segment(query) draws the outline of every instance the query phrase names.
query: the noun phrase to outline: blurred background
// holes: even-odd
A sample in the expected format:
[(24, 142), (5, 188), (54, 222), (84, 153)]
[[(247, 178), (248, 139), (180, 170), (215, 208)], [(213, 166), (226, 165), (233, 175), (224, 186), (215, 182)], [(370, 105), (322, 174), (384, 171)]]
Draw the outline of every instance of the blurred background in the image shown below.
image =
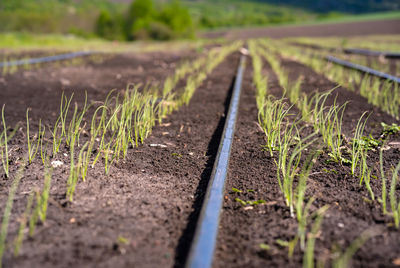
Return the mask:
[(193, 39), (201, 32), (238, 27), (262, 26), (286, 24), (298, 24), (324, 22), (347, 21), (376, 18), (400, 18), (400, 0), (305, 0), (301, 1), (291, 0), (148, 0), (0, 0), (0, 32), (24, 36), (32, 34), (65, 34), (87, 38), (99, 38), (118, 41), (149, 40)]

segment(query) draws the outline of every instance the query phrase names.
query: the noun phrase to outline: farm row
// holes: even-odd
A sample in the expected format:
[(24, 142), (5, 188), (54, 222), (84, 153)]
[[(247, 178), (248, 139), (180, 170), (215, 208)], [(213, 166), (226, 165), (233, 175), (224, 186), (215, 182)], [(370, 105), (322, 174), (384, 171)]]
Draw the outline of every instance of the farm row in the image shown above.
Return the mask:
[[(227, 199), (222, 217), (222, 223), (216, 262), (217, 267), (229, 264), (238, 267), (248, 266), (293, 267), (309, 267), (320, 266), (347, 267), (352, 263), (355, 267), (398, 266), (398, 247), (399, 209), (398, 174), (400, 167), (398, 152), (398, 133), (400, 129), (396, 119), (398, 106), (398, 85), (372, 78), (376, 85), (372, 87), (370, 78), (361, 74), (327, 62), (316, 51), (293, 46), (288, 43), (272, 40), (258, 40), (248, 43), (252, 59), (253, 74), (247, 74), (247, 87), (254, 85), (254, 92), (248, 90), (244, 97), (257, 99), (253, 105), (243, 104), (242, 110), (249, 110), (253, 112), (244, 112), (238, 130), (236, 147), (232, 156), (232, 168), (227, 188)], [(259, 129), (248, 130), (250, 125), (256, 120), (256, 113)]]
[[(30, 117), (30, 109), (26, 110), (24, 123), (8, 122), (7, 117), (7, 109), (10, 103), (3, 106), (2, 137), (2, 166), (4, 191), (2, 195), (2, 203), (7, 204), (4, 211), (2, 241), (2, 252), (13, 253), (18, 256), (25, 237), (35, 238), (36, 226), (46, 227), (48, 223), (47, 212), (49, 200), (66, 207), (74, 206), (79, 199), (75, 193), (78, 182), (88, 183), (102, 173), (102, 177), (110, 177), (112, 168), (118, 167), (127, 161), (127, 152), (141, 147), (144, 140), (150, 133), (156, 123), (160, 126), (167, 125), (164, 121), (167, 115), (187, 104), (192, 97), (196, 89), (227, 56), (240, 47), (240, 42), (228, 46), (212, 49), (194, 60), (182, 62), (173, 74), (165, 78), (164, 83), (160, 85), (130, 85), (122, 92), (111, 91), (103, 102), (89, 102), (87, 95), (83, 101), (62, 93), (58, 114), (52, 122), (50, 116), (33, 123)], [(156, 149), (153, 154), (167, 146), (159, 143), (149, 144)], [(181, 155), (175, 152), (169, 155), (179, 160)], [(15, 192), (17, 188), (24, 189), (21, 197)], [(17, 111), (15, 118), (20, 118), (21, 112)], [(32, 182), (31, 178), (46, 178)], [(113, 238), (113, 242), (119, 242), (118, 236)], [(155, 161), (153, 156), (146, 160)], [(7, 189), (11, 189), (7, 197)], [(14, 198), (16, 201), (12, 210)]]

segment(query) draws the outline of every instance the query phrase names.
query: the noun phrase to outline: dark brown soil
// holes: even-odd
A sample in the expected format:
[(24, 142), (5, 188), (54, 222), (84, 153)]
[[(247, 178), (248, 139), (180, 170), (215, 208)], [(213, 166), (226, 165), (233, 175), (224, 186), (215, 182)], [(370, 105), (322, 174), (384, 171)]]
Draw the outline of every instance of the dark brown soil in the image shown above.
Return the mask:
[(360, 22), (339, 23), (312, 25), (288, 26), (262, 27), (226, 30), (206, 33), (203, 36), (212, 38), (223, 37), (229, 39), (257, 38), (266, 37), (275, 38), (294, 37), (298, 37), (302, 36), (307, 37), (347, 36), (358, 36), (376, 34), (400, 34), (400, 19), (392, 19), (390, 20), (364, 21)]
[[(230, 57), (214, 71), (197, 91), (188, 107), (184, 107), (155, 128), (152, 135), (143, 145), (131, 150), (128, 157), (115, 165), (106, 177), (102, 164), (90, 170), (88, 180), (78, 184), (74, 202), (68, 205), (64, 200), (68, 170), (66, 165), (54, 170), (51, 192), (51, 197), (46, 224), (38, 226), (35, 236), (24, 241), (21, 256), (13, 257), (9, 248), (4, 258), (5, 267), (62, 267), (73, 266), (84, 267), (88, 266), (103, 267), (164, 267), (182, 264), (193, 234), (193, 229), (211, 171), (214, 157), (217, 150), (227, 107), (227, 100), (235, 70), (232, 65), (237, 65), (238, 55)], [(74, 85), (97, 83), (88, 89), (89, 99), (101, 99), (106, 93), (107, 83), (125, 84), (115, 79), (115, 75), (121, 72), (126, 81), (139, 82), (165, 78), (170, 69), (159, 67), (161, 61), (168, 66), (176, 64), (180, 56), (154, 54), (156, 55), (138, 56), (121, 55), (113, 57), (99, 65), (89, 65), (51, 70), (74, 82)], [(30, 79), (39, 79), (32, 84), (22, 80), (23, 72), (6, 77), (7, 85), (2, 92), (2, 102), (7, 103), (7, 121), (11, 124), (24, 117), (24, 110), (28, 105), (32, 107), (32, 116), (52, 119), (52, 115), (46, 116), (46, 112), (56, 109), (60, 96), (61, 89), (57, 78), (44, 84), (46, 70), (42, 69)], [(41, 186), (43, 175), (43, 171), (37, 158), (37, 163), (30, 164), (18, 189), (10, 225), (9, 242), (15, 237), (18, 226), (17, 221), (25, 207), (27, 195), (32, 188)], [(7, 195), (7, 190), (12, 180), (2, 178), (0, 201), (4, 205)], [(14, 138), (12, 148), (26, 146), (22, 131)], [(18, 94), (14, 94), (9, 86), (24, 83), (18, 89)], [(57, 159), (68, 163), (68, 157), (60, 155)], [(119, 236), (129, 240), (127, 244), (119, 242)], [(42, 83), (51, 90), (42, 90), (38, 92)], [(76, 99), (82, 98), (83, 93), (78, 91)], [(151, 146), (152, 144), (162, 144), (168, 147)], [(10, 159), (16, 159), (13, 153)], [(146, 72), (147, 67), (153, 72)], [(15, 172), (15, 164), (11, 172)]]
[[(297, 230), (297, 220), (291, 217), (278, 184), (274, 160), (260, 147), (264, 142), (264, 135), (257, 125), (257, 110), (255, 100), (255, 90), (251, 84), (251, 72), (249, 69), (245, 75), (244, 85), (241, 102), (241, 111), (234, 140), (221, 223), (214, 267), (301, 267), (303, 253), (297, 244), (293, 258), (289, 260), (287, 248), (280, 247), (276, 242), (277, 239), (289, 241), (295, 237)], [(359, 179), (350, 176), (348, 167), (333, 163), (326, 163), (329, 158), (326, 154), (321, 154), (312, 170), (308, 183), (307, 197), (316, 197), (312, 210), (327, 204), (330, 208), (326, 214), (316, 244), (316, 259), (329, 264), (335, 247), (346, 249), (354, 239), (367, 229), (373, 230), (378, 234), (368, 241), (355, 255), (352, 262), (352, 267), (392, 267), (400, 255), (399, 231), (392, 227), (393, 219), (382, 216), (380, 203), (368, 201), (370, 197), (364, 186), (359, 186)], [(373, 132), (376, 138), (380, 129), (378, 122), (396, 122), (393, 118), (368, 104), (366, 100), (355, 93), (339, 87), (336, 91), (338, 104), (349, 100), (343, 121), (345, 134), (351, 136), (358, 119), (364, 111), (373, 111), (368, 121), (366, 133)], [(336, 85), (303, 65), (284, 59), (283, 66), (290, 71), (290, 78), (295, 79), (299, 75), (305, 76), (305, 82), (302, 87), (303, 91), (309, 93), (315, 90), (324, 91), (332, 88)], [(392, 148), (384, 153), (386, 167), (396, 165), (400, 158), (398, 148)], [(276, 95), (283, 94), (270, 68), (265, 68), (269, 75), (270, 93)], [(264, 204), (245, 209), (240, 203), (235, 201), (236, 197), (245, 200), (266, 200)], [(377, 173), (379, 160), (377, 152), (370, 152), (369, 161)], [(375, 196), (380, 196), (381, 182), (376, 179), (372, 182)], [(260, 248), (261, 242), (268, 245), (272, 248), (268, 251)], [(231, 189), (236, 188), (244, 192), (238, 194)], [(333, 96), (328, 101), (329, 106), (333, 101)], [(398, 135), (391, 140), (399, 140)]]

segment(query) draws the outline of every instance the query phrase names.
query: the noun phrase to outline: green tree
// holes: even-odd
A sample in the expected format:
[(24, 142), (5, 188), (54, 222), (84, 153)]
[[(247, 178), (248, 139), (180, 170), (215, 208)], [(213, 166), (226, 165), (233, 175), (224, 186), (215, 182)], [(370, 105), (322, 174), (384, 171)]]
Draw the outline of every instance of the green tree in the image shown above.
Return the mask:
[(152, 21), (153, 21), (156, 14), (152, 0), (135, 0), (130, 6), (126, 22), (126, 35), (129, 40), (136, 39), (141, 35), (145, 35), (143, 34), (148, 31), (148, 30)]
[(155, 13), (154, 5), (153, 4), (152, 0), (135, 0), (131, 5), (129, 9), (129, 16), (133, 23), (136, 19), (148, 17), (152, 17)]
[(122, 16), (117, 14), (117, 15), (112, 16), (109, 11), (104, 10), (102, 11), (101, 11), (96, 23), (96, 34), (106, 39), (113, 40), (124, 40), (125, 38), (123, 34), (122, 27), (123, 29), (123, 18)]
[(23, 1), (25, 0), (0, 0), (0, 10), (14, 10), (23, 7), (25, 2)]
[(175, 33), (176, 37), (194, 37), (194, 29), (192, 20), (188, 9), (182, 5), (179, 0), (175, 0), (169, 4), (164, 7), (161, 11), (159, 15), (159, 19), (164, 23)]

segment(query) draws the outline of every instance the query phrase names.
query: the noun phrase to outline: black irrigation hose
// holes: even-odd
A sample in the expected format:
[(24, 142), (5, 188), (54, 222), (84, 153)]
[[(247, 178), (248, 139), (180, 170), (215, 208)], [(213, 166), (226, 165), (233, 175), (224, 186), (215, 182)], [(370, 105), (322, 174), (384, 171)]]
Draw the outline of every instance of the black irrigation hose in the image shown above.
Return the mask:
[(368, 67), (342, 60), (332, 56), (326, 56), (325, 59), (330, 62), (331, 62), (353, 69), (358, 70), (367, 74), (373, 75), (381, 78), (396, 82), (396, 83), (400, 83), (400, 78), (395, 76), (378, 71)]
[(96, 53), (97, 52), (89, 51), (78, 51), (80, 52), (75, 52), (62, 54), (51, 56), (36, 58), (29, 59), (25, 59), (7, 62), (2, 62), (0, 63), (0, 67), (6, 67), (22, 65), (32, 64), (49, 62), (53, 61), (64, 60), (73, 58), (78, 57), (89, 55)]
[(207, 268), (211, 267), (213, 259), (218, 231), (220, 212), (222, 207), (225, 182), (227, 173), (231, 148), (238, 111), (242, 80), (245, 67), (245, 56), (242, 54), (237, 73), (232, 97), (230, 103), (229, 109), (216, 159), (208, 186), (203, 205), (200, 214), (199, 221), (197, 225), (194, 238), (186, 264), (187, 268)]
[(343, 49), (344, 52), (348, 54), (357, 54), (369, 56), (383, 56), (387, 58), (400, 58), (400, 53), (398, 52), (397, 52), (377, 51), (364, 49), (360, 49), (346, 48), (348, 49)]

